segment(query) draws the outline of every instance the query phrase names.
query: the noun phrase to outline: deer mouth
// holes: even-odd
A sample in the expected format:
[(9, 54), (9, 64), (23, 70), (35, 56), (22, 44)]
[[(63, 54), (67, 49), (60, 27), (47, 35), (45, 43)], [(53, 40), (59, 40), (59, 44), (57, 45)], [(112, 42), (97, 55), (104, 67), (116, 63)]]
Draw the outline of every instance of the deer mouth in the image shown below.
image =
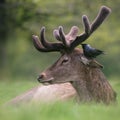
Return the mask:
[(46, 80), (40, 79), (42, 80), (38, 80), (39, 82), (45, 85), (53, 84), (54, 77), (53, 79), (53, 77), (51, 78)]

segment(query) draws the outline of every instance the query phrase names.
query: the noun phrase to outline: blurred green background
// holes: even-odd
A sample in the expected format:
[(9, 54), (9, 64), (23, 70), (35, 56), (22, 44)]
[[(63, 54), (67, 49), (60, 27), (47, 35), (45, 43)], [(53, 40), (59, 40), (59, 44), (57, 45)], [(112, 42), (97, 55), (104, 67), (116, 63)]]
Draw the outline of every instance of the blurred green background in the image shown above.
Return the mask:
[(111, 8), (112, 12), (106, 20), (85, 43), (90, 43), (94, 47), (104, 50), (107, 54), (103, 56), (98, 57), (97, 60), (101, 62), (105, 66), (104, 70), (103, 70), (107, 77), (115, 77), (119, 78), (120, 70), (120, 65), (119, 61), (120, 57), (120, 39), (119, 41), (120, 30), (119, 28), (120, 24), (119, 20), (120, 16), (119, 5), (120, 7), (120, 1), (118, 0), (113, 1), (107, 0), (58, 0), (51, 0), (53, 1), (47, 0), (1, 0), (0, 3), (0, 81), (5, 80), (5, 79), (10, 80), (19, 78), (23, 78), (27, 80), (35, 80), (38, 74), (43, 70), (54, 62), (59, 57), (59, 53), (41, 53), (35, 50), (32, 41), (31, 37), (33, 34), (38, 35), (42, 26), (46, 26), (46, 36), (48, 40), (52, 41), (56, 41), (52, 34), (53, 29), (58, 28), (61, 24), (64, 28), (64, 31), (67, 33), (71, 27), (71, 26), (76, 25), (80, 28), (80, 34), (83, 30), (81, 15), (85, 14), (88, 16), (91, 22), (96, 16), (101, 5), (105, 5)]

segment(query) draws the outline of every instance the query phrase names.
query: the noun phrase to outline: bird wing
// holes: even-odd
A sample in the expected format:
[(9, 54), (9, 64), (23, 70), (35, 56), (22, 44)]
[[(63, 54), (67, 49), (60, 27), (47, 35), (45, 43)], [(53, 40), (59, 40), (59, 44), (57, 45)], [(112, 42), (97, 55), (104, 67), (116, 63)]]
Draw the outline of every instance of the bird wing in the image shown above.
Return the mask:
[(90, 49), (85, 49), (85, 52), (84, 52), (87, 57), (93, 57), (95, 54), (95, 49), (93, 48), (88, 48)]
[(104, 54), (104, 52), (98, 49), (92, 48), (92, 50), (91, 48), (89, 52), (90, 56), (94, 56), (95, 57), (101, 54)]

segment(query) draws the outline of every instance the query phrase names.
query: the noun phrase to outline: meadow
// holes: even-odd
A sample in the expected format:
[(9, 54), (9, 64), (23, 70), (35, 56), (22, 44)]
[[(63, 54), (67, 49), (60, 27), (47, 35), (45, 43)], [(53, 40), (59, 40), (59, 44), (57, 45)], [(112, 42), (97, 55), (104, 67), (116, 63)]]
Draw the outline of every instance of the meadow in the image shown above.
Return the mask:
[(24, 80), (20, 81), (20, 79), (16, 81), (11, 82), (6, 80), (6, 81), (1, 82), (0, 87), (0, 119), (3, 120), (46, 120), (89, 120), (113, 120), (119, 120), (120, 116), (120, 92), (120, 88), (119, 90), (120, 82), (116, 79), (118, 78), (112, 78), (111, 80), (110, 78), (110, 83), (113, 87), (114, 89), (117, 93), (117, 103), (109, 105), (105, 105), (101, 103), (99, 104), (95, 103), (85, 104), (79, 104), (72, 101), (61, 102), (49, 103), (40, 103), (34, 104), (36, 103), (26, 104), (22, 104), (19, 106), (4, 106), (5, 103), (14, 97), (35, 86), (39, 85), (40, 84), (35, 81), (26, 81)]

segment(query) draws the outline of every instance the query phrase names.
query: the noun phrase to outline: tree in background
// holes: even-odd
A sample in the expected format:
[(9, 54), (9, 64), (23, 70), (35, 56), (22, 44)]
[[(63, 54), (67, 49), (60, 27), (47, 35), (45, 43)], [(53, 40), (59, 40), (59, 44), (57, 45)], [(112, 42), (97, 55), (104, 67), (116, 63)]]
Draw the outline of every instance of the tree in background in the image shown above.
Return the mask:
[(7, 36), (7, 20), (6, 22), (7, 18), (7, 17), (6, 13), (7, 15), (6, 10), (5, 3), (6, 5), (6, 0), (1, 0), (0, 3), (0, 64), (1, 68), (5, 63), (6, 59), (6, 51), (5, 46), (6, 48), (5, 44), (6, 46)]
[[(24, 0), (0, 0), (0, 66), (3, 67), (5, 66), (7, 58), (7, 52), (6, 47), (7, 41), (10, 39), (8, 38), (11, 34), (12, 36), (16, 31), (17, 27), (18, 28), (25, 31), (25, 27), (23, 26), (26, 21), (31, 21), (29, 20), (33, 19), (33, 14), (35, 5), (32, 1), (28, 0), (30, 1)], [(14, 40), (12, 41), (10, 42), (12, 42), (16, 41)]]

